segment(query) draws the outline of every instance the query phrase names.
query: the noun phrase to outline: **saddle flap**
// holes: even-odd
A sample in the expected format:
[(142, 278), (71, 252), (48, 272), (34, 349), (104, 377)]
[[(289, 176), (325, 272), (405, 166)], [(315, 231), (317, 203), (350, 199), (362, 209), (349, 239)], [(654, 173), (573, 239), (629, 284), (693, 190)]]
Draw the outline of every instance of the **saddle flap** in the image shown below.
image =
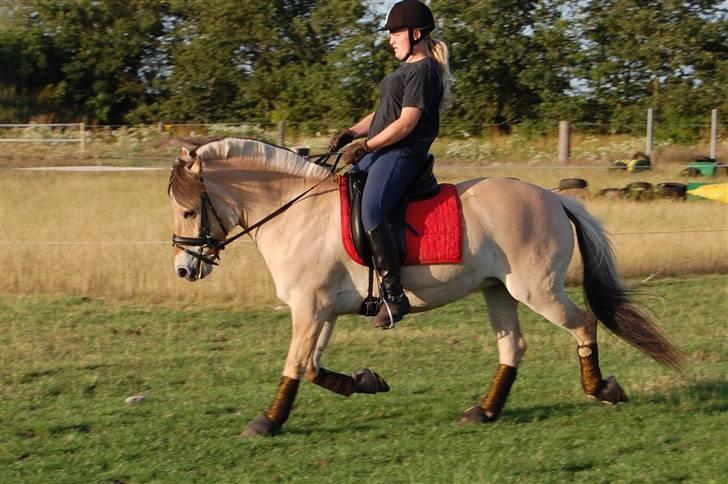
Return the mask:
[(362, 197), (367, 177), (367, 172), (361, 171), (353, 171), (344, 175), (348, 188), (348, 195), (351, 213), (350, 214), (350, 228), (351, 238), (355, 249), (362, 261), (365, 261), (367, 266), (371, 264), (371, 254), (369, 245), (363, 225), (361, 214)]

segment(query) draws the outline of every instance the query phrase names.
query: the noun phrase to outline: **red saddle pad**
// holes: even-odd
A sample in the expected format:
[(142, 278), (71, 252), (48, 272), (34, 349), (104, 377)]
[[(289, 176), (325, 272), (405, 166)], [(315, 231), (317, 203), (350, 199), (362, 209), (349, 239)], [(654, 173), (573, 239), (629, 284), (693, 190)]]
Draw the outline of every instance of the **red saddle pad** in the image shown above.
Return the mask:
[[(417, 235), (409, 229), (405, 229), (406, 239), (406, 257), (402, 265), (451, 264), (462, 262), (462, 236), (461, 207), (456, 187), (451, 184), (440, 184), (439, 193), (434, 197), (425, 200), (409, 202), (406, 212), (406, 221), (416, 231)], [(357, 253), (351, 237), (350, 222), (351, 211), (349, 202), (348, 185), (345, 177), (339, 177), (339, 184), (342, 240), (346, 251), (353, 260), (362, 265), (366, 265)]]

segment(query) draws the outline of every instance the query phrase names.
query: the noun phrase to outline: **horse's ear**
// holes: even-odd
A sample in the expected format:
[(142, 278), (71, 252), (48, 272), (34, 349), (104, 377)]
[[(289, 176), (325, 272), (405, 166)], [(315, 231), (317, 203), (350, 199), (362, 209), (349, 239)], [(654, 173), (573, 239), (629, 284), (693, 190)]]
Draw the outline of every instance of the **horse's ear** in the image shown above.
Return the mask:
[(196, 174), (200, 172), (201, 165), (202, 161), (198, 158), (193, 158), (189, 164), (187, 166), (188, 171), (189, 171)]
[(200, 165), (201, 161), (199, 159), (196, 155), (194, 151), (189, 151), (186, 147), (182, 147), (177, 158), (177, 163), (185, 165), (185, 167), (189, 172), (194, 173), (198, 173), (200, 170)]
[(183, 147), (180, 151), (177, 159), (179, 163), (180, 162), (183, 162), (187, 164), (188, 164), (194, 161), (192, 156), (191, 156), (190, 152), (187, 148)]

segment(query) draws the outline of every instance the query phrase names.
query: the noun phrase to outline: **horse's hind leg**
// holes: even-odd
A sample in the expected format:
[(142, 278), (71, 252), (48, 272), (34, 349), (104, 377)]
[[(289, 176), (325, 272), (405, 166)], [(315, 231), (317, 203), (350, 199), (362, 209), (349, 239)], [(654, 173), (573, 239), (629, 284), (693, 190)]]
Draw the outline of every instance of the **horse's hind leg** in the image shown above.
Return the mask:
[(602, 379), (598, 353), (597, 336), (597, 321), (593, 314), (585, 311), (575, 305), (569, 298), (563, 288), (550, 292), (542, 292), (534, 291), (530, 292), (530, 297), (523, 301), (536, 312), (540, 314), (553, 323), (569, 331), (577, 341), (577, 354), (579, 358), (581, 380), (583, 391), (589, 396), (604, 402), (612, 404), (627, 400), (626, 395), (613, 376), (606, 380)]
[(521, 333), (517, 313), (518, 301), (511, 296), (503, 284), (499, 282), (498, 284), (486, 287), (483, 292), (487, 305), (491, 325), (495, 331), (499, 356), (499, 365), (486, 395), (478, 406), (472, 407), (465, 411), (460, 422), (487, 422), (496, 420), (501, 412), (516, 376), (517, 367), (526, 349), (525, 341)]

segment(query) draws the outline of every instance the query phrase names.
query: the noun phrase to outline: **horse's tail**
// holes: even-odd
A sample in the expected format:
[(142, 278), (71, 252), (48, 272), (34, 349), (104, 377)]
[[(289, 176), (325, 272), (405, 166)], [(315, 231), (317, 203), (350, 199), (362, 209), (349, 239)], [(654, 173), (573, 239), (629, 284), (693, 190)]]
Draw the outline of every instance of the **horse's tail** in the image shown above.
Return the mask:
[(684, 358), (682, 353), (667, 337), (649, 313), (631, 300), (631, 296), (635, 291), (625, 288), (618, 273), (614, 253), (601, 223), (590, 214), (579, 201), (571, 197), (560, 196), (561, 203), (568, 217), (575, 226), (578, 244), (583, 262), (583, 285), (587, 304), (596, 317), (614, 334), (663, 365), (679, 369)]

